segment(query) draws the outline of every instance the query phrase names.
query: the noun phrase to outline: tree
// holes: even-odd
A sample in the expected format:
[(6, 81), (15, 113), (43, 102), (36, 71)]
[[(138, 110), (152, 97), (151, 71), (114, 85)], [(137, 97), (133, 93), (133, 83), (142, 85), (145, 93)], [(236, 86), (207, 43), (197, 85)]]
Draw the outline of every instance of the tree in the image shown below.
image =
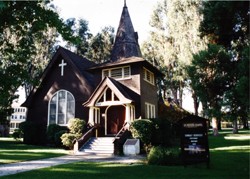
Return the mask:
[(115, 36), (114, 32), (114, 28), (110, 26), (108, 26), (101, 29), (101, 31), (91, 38), (90, 39), (88, 52), (86, 53), (86, 57), (92, 59), (92, 61), (96, 62), (97, 63), (101, 63), (109, 61)]
[(164, 0), (164, 1), (158, 3), (153, 12), (151, 19), (150, 24), (153, 30), (150, 33), (150, 39), (142, 45), (142, 51), (144, 56), (150, 61), (154, 64), (161, 67), (161, 70), (165, 73), (165, 77), (163, 86), (165, 93), (168, 93), (168, 97), (173, 97), (175, 101), (182, 107), (182, 96), (183, 90), (186, 84), (186, 74), (185, 70), (183, 70), (185, 66), (191, 63), (192, 59), (192, 54), (204, 49), (205, 49), (205, 40), (200, 38), (200, 34), (199, 29), (201, 18), (199, 11), (200, 1), (177, 1), (179, 0), (168, 1)]
[(215, 126), (213, 126), (214, 130), (214, 134), (217, 135), (217, 119), (220, 119), (222, 114), (221, 111), (223, 100), (224, 94), (228, 89), (231, 81), (230, 77), (231, 61), (231, 55), (227, 52), (223, 46), (209, 44), (207, 50), (200, 51), (199, 53), (195, 54), (192, 63), (187, 68), (187, 72), (190, 78), (192, 87), (196, 93), (203, 106), (203, 109), (207, 116), (212, 118), (213, 122)]
[(250, 10), (248, 1), (226, 1), (228, 2), (220, 1), (204, 1), (203, 5), (201, 10), (204, 17), (200, 27), (201, 32), (202, 36), (206, 36), (209, 40), (210, 43), (215, 44), (223, 45), (231, 55), (231, 64), (228, 70), (228, 74), (230, 77), (230, 83), (228, 84), (228, 88), (225, 92), (223, 105), (227, 110), (230, 117), (234, 122), (234, 132), (237, 132), (237, 118), (242, 118), (245, 128), (248, 128), (247, 124), (247, 120), (249, 113), (249, 41), (249, 14)]
[(97, 63), (101, 63), (105, 62), (109, 60), (115, 35), (114, 34), (114, 28), (110, 26), (105, 27), (99, 32), (95, 35), (89, 32), (88, 23), (89, 22), (83, 19), (76, 20), (75, 18), (71, 18), (66, 21), (66, 22), (68, 26), (70, 26), (75, 35), (76, 36), (80, 39), (79, 43), (75, 44), (69, 43), (67, 45), (68, 48), (72, 48), (73, 51), (79, 55), (83, 56)]
[[(14, 95), (18, 87), (24, 84), (33, 84), (37, 79), (36, 77), (40, 74), (42, 63), (41, 59), (45, 59), (44, 63), (46, 63), (47, 50), (50, 51), (56, 33), (60, 33), (65, 40), (76, 42), (76, 38), (73, 36), (72, 32), (68, 26), (64, 24), (62, 20), (50, 5), (48, 1), (0, 1), (0, 14), (1, 18), (0, 23), (0, 81), (1, 84), (0, 89), (0, 122), (5, 123), (7, 116), (9, 116), (11, 112), (11, 103), (17, 96)], [(51, 31), (51, 33), (47, 32)]]

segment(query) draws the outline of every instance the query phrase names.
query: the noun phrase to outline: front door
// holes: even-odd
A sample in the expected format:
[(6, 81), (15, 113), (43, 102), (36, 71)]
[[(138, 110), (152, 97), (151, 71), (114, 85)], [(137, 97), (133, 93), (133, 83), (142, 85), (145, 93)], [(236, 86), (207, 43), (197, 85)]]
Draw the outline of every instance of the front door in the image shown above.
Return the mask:
[(125, 107), (123, 106), (112, 106), (108, 108), (107, 113), (107, 134), (117, 134), (119, 132), (123, 125), (125, 121)]

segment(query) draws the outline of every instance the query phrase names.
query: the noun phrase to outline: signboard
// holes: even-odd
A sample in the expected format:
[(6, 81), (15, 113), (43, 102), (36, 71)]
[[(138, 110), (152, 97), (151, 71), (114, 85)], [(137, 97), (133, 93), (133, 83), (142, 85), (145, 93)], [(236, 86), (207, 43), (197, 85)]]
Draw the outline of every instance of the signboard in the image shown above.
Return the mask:
[(181, 139), (181, 149), (183, 162), (185, 166), (188, 164), (194, 164), (202, 162), (206, 162), (208, 167), (209, 167), (209, 150), (208, 141), (207, 124), (207, 120), (197, 116), (191, 115), (184, 118), (180, 121)]

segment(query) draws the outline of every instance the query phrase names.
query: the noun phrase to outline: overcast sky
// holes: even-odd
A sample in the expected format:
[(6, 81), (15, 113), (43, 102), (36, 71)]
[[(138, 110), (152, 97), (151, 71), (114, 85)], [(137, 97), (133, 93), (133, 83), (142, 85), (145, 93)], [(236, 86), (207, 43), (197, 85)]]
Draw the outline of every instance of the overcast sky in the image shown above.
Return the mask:
[[(115, 28), (115, 32), (118, 26), (123, 6), (124, 6), (124, 0), (54, 0), (52, 3), (58, 7), (59, 12), (60, 16), (64, 19), (72, 18), (76, 18), (76, 19), (81, 17), (89, 22), (89, 28), (91, 33), (95, 34), (101, 30), (104, 27), (109, 25)], [(147, 38), (149, 30), (150, 27), (149, 24), (150, 17), (152, 13), (154, 7), (157, 3), (158, 0), (126, 0), (126, 2), (130, 15), (135, 31), (137, 31), (139, 35), (139, 41), (141, 42)]]

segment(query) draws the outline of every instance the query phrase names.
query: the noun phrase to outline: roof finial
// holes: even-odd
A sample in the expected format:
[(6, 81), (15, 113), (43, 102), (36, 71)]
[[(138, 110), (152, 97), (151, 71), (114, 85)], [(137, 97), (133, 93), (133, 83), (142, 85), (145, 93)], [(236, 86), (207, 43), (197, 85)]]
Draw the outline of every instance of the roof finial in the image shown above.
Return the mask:
[(126, 7), (126, 0), (124, 0), (124, 7)]

